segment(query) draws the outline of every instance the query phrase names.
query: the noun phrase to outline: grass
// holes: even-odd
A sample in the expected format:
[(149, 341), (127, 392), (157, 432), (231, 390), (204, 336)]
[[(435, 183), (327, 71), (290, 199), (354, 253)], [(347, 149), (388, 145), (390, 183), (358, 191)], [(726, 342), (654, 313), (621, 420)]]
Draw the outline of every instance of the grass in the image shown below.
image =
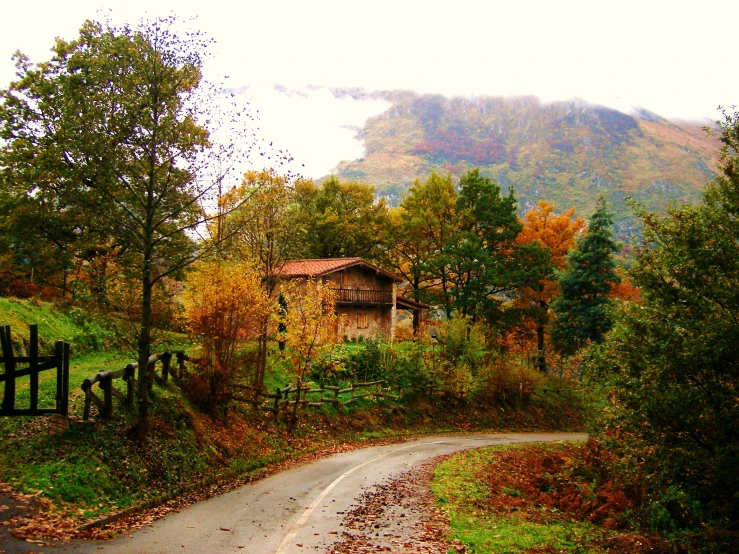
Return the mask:
[[(178, 385), (171, 381), (163, 386), (155, 385), (151, 397), (150, 431), (145, 445), (134, 442), (136, 414), (114, 399), (114, 418), (84, 426), (73, 426), (62, 434), (51, 434), (48, 417), (0, 417), (0, 479), (21, 493), (38, 495), (46, 504), (79, 521), (142, 504), (197, 487), (205, 479), (246, 477), (265, 473), (278, 464), (301, 458), (316, 452), (346, 449), (346, 445), (436, 432), (508, 429), (550, 430), (581, 426), (580, 408), (575, 405), (561, 406), (544, 397), (519, 410), (492, 410), (485, 399), (468, 403), (450, 402), (411, 397), (398, 403), (361, 399), (347, 407), (329, 405), (301, 410), (297, 426), (290, 434), (285, 421), (240, 404), (230, 411), (228, 421), (195, 410)], [(0, 321), (13, 326), (18, 351), (30, 323), (38, 323), (43, 355), (56, 338), (79, 337), (89, 321), (40, 303), (0, 299)], [(103, 350), (102, 333), (85, 348), (73, 346), (70, 373), (70, 416), (80, 421), (85, 402), (81, 382), (102, 370), (118, 370), (136, 359), (132, 353)], [(266, 384), (269, 391), (294, 380), (288, 365), (272, 353)], [(43, 406), (53, 406), (56, 383), (53, 370), (41, 374), (39, 395)], [(18, 381), (18, 407), (28, 403), (29, 380)]]
[[(490, 485), (486, 475), (487, 471), (500, 471), (496, 466), (501, 452), (529, 452), (533, 447), (529, 445), (508, 445), (468, 451), (449, 458), (436, 468), (432, 489), (438, 504), (449, 514), (452, 531), (452, 539), (457, 539), (472, 553), (559, 552), (607, 552), (602, 545), (608, 532), (596, 525), (571, 518), (562, 517), (562, 511), (555, 507), (525, 502), (527, 493), (516, 485), (515, 480), (499, 490)], [(537, 445), (537, 456), (541, 456), (541, 449), (555, 451), (561, 447), (556, 444)]]

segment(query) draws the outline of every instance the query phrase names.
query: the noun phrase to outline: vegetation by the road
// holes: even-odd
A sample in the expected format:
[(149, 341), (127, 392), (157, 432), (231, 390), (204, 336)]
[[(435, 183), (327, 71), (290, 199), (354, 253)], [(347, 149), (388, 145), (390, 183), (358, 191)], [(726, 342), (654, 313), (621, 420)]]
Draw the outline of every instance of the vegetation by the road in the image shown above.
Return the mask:
[[(303, 411), (293, 426), (287, 416), (278, 419), (244, 404), (232, 404), (226, 420), (221, 412), (210, 416), (194, 406), (179, 384), (170, 381), (166, 386), (155, 385), (152, 395), (152, 429), (146, 444), (139, 444), (132, 431), (137, 415), (117, 404), (112, 421), (74, 425), (63, 434), (51, 434), (47, 418), (0, 418), (0, 480), (9, 484), (15, 491), (35, 497), (43, 514), (55, 513), (54, 527), (45, 524), (47, 516), (19, 524), (17, 535), (27, 537), (49, 536), (67, 538), (80, 535), (72, 530), (78, 523), (134, 506), (161, 502), (219, 479), (255, 478), (280, 464), (322, 451), (336, 451), (372, 441), (447, 431), (583, 429), (584, 417), (580, 396), (574, 389), (557, 394), (540, 390), (525, 398), (515, 395), (519, 382), (512, 383), (507, 402), (493, 396), (490, 388), (465, 396), (443, 395), (432, 398), (413, 393), (400, 402), (364, 400), (341, 409), (328, 405)], [(90, 352), (72, 357), (70, 416), (77, 422), (81, 419), (84, 397), (79, 386), (83, 379), (102, 369), (118, 369), (133, 359), (119, 352)], [(345, 380), (352, 371), (382, 371), (382, 364), (363, 367), (376, 343), (348, 345), (333, 356), (344, 356), (347, 361)], [(280, 387), (291, 379), (291, 369), (273, 353), (266, 382), (268, 388)], [(539, 381), (539, 389), (562, 387), (559, 379)], [(48, 321), (60, 316), (48, 305), (40, 306)], [(53, 398), (53, 380), (49, 380), (49, 397)], [(327, 378), (318, 372), (313, 378)], [(28, 386), (20, 383), (21, 393)]]
[(452, 456), (437, 467), (432, 487), (437, 503), (449, 516), (453, 539), (459, 540), (470, 553), (487, 553), (548, 552), (609, 553), (672, 552), (680, 549), (680, 543), (672, 544), (650, 531), (634, 531), (640, 527), (640, 522), (630, 519), (635, 517), (634, 505), (613, 482), (604, 480), (597, 446), (593, 442), (527, 445), (511, 445), (473, 450)]

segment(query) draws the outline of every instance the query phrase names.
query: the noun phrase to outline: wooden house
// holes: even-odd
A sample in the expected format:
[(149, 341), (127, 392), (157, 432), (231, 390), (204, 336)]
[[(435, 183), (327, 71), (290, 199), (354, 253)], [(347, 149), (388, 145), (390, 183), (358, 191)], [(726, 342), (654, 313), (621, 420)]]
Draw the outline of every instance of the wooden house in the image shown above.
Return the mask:
[(427, 305), (415, 301), (398, 294), (397, 284), (404, 280), (397, 275), (359, 258), (336, 258), (334, 259), (311, 259), (291, 261), (284, 264), (280, 272), (282, 278), (322, 280), (335, 290), (336, 308), (339, 323), (338, 336), (347, 340), (382, 336), (389, 340), (394, 340), (398, 309), (414, 311), (428, 309)]

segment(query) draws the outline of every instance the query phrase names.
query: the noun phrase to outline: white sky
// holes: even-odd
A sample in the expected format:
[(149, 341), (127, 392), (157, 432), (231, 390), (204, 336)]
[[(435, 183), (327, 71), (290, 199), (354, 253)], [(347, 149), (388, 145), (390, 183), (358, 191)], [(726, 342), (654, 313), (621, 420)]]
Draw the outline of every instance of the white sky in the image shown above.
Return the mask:
[(291, 86), (359, 86), (369, 89), (408, 89), (452, 95), (492, 95), (534, 94), (546, 100), (580, 98), (616, 107), (642, 106), (666, 117), (718, 119), (717, 105), (739, 104), (739, 72), (734, 70), (736, 40), (730, 24), (739, 16), (739, 1), (576, 1), (416, 1), (402, 0), (340, 1), (200, 0), (196, 2), (155, 0), (73, 0), (69, 2), (38, 0), (4, 4), (0, 21), (0, 87), (5, 87), (15, 76), (11, 55), (18, 48), (36, 61), (48, 59), (54, 36), (73, 39), (83, 19), (96, 17), (97, 8), (111, 8), (114, 19), (134, 21), (144, 14), (197, 16), (197, 26), (217, 41), (205, 73), (212, 79), (228, 75), (228, 86), (250, 85), (262, 120), (262, 131), (284, 144), (296, 158), (305, 160), (307, 172), (318, 178), (342, 160), (361, 156), (361, 148), (345, 125), (361, 126), (366, 117), (383, 110), (385, 104), (354, 106), (332, 100), (325, 90), (302, 96), (281, 97), (269, 91), (271, 82)]

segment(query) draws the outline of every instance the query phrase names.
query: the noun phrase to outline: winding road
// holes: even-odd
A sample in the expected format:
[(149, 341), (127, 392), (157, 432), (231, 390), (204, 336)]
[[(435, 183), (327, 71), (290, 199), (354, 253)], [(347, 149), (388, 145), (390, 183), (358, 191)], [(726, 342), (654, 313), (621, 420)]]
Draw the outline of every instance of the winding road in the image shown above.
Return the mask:
[(569, 440), (585, 440), (588, 435), (571, 433), (504, 433), (433, 436), (398, 444), (374, 447), (340, 454), (288, 470), (220, 496), (201, 502), (155, 522), (152, 526), (109, 541), (78, 542), (48, 550), (52, 552), (100, 553), (109, 554), (140, 552), (152, 554), (165, 553), (218, 553), (247, 552), (251, 554), (293, 554), (306, 551), (325, 552), (341, 533), (344, 515), (351, 510), (359, 496), (364, 492), (418, 466), (433, 457), (467, 449), (493, 445), (529, 442)]

